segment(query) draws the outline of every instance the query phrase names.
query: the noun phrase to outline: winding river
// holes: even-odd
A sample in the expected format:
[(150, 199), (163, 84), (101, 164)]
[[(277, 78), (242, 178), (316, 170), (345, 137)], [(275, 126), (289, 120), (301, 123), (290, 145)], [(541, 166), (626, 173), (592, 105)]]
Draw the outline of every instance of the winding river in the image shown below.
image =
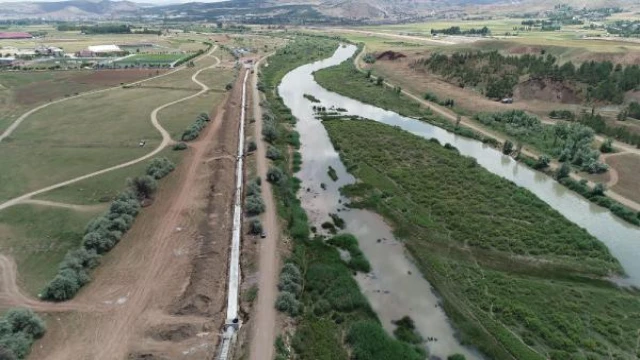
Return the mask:
[[(478, 141), (458, 136), (435, 126), (366, 104), (328, 91), (317, 84), (313, 78), (313, 72), (336, 65), (349, 59), (357, 49), (354, 45), (339, 47), (331, 58), (299, 67), (286, 75), (277, 90), (298, 121), (295, 128), (300, 134), (303, 165), (297, 176), (302, 180), (301, 201), (313, 224), (319, 228), (321, 223), (329, 220), (328, 213), (338, 213), (347, 223), (346, 231), (356, 235), (363, 251), (371, 263), (373, 271), (367, 275), (358, 275), (357, 280), (387, 330), (393, 330), (392, 321), (407, 315), (411, 316), (423, 337), (438, 339), (426, 342), (431, 355), (445, 358), (453, 353), (463, 353), (469, 360), (482, 358), (477, 352), (462, 346), (456, 339), (454, 330), (439, 305), (439, 301), (431, 287), (405, 253), (404, 246), (392, 236), (392, 230), (379, 215), (365, 210), (351, 210), (344, 207), (345, 199), (339, 194), (339, 188), (355, 181), (340, 160), (321, 122), (315, 118), (312, 104), (303, 94), (310, 94), (320, 100), (323, 106), (347, 109), (347, 113), (401, 128), (424, 138), (437, 138), (442, 144), (449, 143), (458, 148), (461, 154), (475, 158), (479, 164), (491, 172), (529, 190), (552, 207), (607, 245), (613, 255), (620, 261), (629, 277), (617, 281), (640, 288), (640, 229), (619, 219), (606, 210), (577, 195), (544, 174), (534, 171)], [(334, 167), (339, 178), (334, 183), (327, 174), (328, 166)]]

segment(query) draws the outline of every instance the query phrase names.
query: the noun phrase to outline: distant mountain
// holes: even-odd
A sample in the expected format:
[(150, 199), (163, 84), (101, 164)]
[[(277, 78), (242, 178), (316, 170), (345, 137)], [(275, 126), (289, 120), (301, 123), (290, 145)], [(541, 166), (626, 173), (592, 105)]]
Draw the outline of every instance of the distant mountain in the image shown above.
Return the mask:
[(68, 1), (44, 2), (12, 2), (2, 3), (0, 7), (0, 18), (6, 19), (27, 18), (42, 18), (56, 20), (68, 20), (89, 19), (110, 18), (135, 13), (143, 7), (143, 5), (129, 1), (117, 1), (103, 0), (99, 1), (81, 0), (70, 0)]

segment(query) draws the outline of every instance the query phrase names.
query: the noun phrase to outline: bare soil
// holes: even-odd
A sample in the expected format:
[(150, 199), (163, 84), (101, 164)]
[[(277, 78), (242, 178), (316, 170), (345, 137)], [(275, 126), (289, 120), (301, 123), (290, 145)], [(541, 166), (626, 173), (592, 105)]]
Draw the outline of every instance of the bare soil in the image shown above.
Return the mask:
[(629, 153), (606, 157), (606, 163), (617, 171), (618, 175), (617, 183), (611, 188), (616, 192), (636, 202), (640, 202), (640, 183), (637, 178), (640, 173), (640, 156), (635, 154)]
[[(224, 319), (228, 246), (231, 233), (231, 213), (234, 184), (234, 162), (226, 160), (220, 156), (235, 152), (237, 144), (237, 133), (241, 86), (236, 86), (228, 101), (219, 108), (213, 122), (196, 142), (192, 143), (179, 167), (163, 182), (155, 203), (143, 211), (132, 229), (115, 249), (103, 258), (103, 264), (96, 270), (93, 281), (69, 304), (79, 309), (64, 315), (72, 317), (74, 321), (61, 321), (48, 331), (44, 338), (35, 344), (30, 359), (196, 359), (212, 359)], [(204, 161), (212, 157), (220, 157), (219, 161)]]
[(579, 104), (582, 102), (583, 98), (576, 86), (563, 82), (546, 79), (530, 79), (520, 83), (514, 89), (514, 100), (518, 102), (535, 100), (563, 104)]

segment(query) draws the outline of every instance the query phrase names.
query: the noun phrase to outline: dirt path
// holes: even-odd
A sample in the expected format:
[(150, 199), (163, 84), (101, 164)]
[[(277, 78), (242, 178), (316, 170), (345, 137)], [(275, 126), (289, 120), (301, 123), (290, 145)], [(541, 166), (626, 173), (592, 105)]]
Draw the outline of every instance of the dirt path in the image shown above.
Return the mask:
[[(426, 100), (407, 91), (408, 90), (402, 89), (402, 93), (412, 99), (428, 108), (434, 112), (455, 123), (458, 115), (452, 111), (438, 104)], [(507, 138), (503, 135), (493, 131), (489, 130), (478, 124), (468, 117), (461, 116), (461, 124), (483, 135), (492, 137), (500, 142), (504, 142)], [(621, 195), (609, 189), (604, 193), (610, 198), (617, 201), (622, 204), (635, 211), (640, 211), (640, 204)], [(636, 149), (628, 145), (615, 141), (613, 147), (622, 149), (627, 152), (631, 152), (640, 155), (640, 149)], [(354, 63), (357, 69), (362, 71), (360, 60), (367, 50), (364, 46), (363, 49), (355, 58)], [(536, 158), (540, 156), (537, 152), (524, 146), (521, 151), (525, 155)], [(574, 180), (587, 180), (587, 184), (592, 188), (597, 184), (574, 173), (569, 174)], [(558, 168), (562, 165), (556, 161), (552, 161), (549, 168), (553, 170)], [(387, 81), (384, 81), (385, 86), (394, 87), (395, 85)], [(605, 141), (603, 137), (597, 135), (596, 138), (599, 141)]]
[(181, 359), (186, 360), (211, 359), (218, 339), (218, 331), (224, 320), (225, 274), (231, 225), (230, 208), (232, 204), (233, 165), (226, 162), (206, 164), (206, 159), (234, 148), (237, 144), (236, 133), (239, 120), (226, 113), (232, 107), (237, 107), (238, 92), (234, 91), (219, 107), (215, 118), (196, 141), (191, 142), (184, 159), (174, 173), (163, 182), (155, 203), (140, 214), (133, 228), (125, 236), (119, 245), (103, 258), (103, 264), (96, 269), (93, 281), (73, 300), (81, 303), (98, 304), (110, 310), (103, 313), (71, 313), (34, 346), (30, 359), (63, 360)]
[[(606, 184), (606, 187), (610, 189), (611, 188), (618, 184), (619, 180), (619, 174), (617, 170), (613, 166), (609, 166), (609, 179)], [(602, 161), (607, 164), (607, 159), (611, 157), (616, 156), (627, 154), (630, 152), (624, 151), (621, 152), (605, 154), (604, 153), (601, 157), (601, 161)]]
[(80, 311), (99, 311), (100, 307), (83, 304), (73, 301), (62, 303), (54, 303), (41, 301), (30, 297), (21, 291), (16, 281), (17, 277), (17, 266), (12, 259), (4, 255), (0, 255), (0, 279), (1, 283), (0, 288), (0, 302), (3, 308), (15, 307), (16, 306), (27, 307), (39, 312), (51, 312)]
[[(277, 293), (277, 281), (279, 269), (279, 262), (277, 245), (280, 238), (280, 232), (276, 207), (270, 183), (262, 180), (262, 192), (266, 210), (262, 217), (262, 223), (267, 235), (261, 242), (259, 254), (258, 281), (258, 295), (255, 310), (255, 321), (252, 328), (252, 332), (249, 356), (249, 360), (271, 360), (274, 356), (274, 344), (276, 336), (276, 311), (274, 306)], [(257, 142), (256, 161), (258, 175), (264, 180), (267, 174), (269, 163), (266, 157), (267, 144), (262, 137), (262, 110), (260, 106), (261, 95), (257, 88), (259, 63), (266, 58), (262, 58), (256, 65), (252, 80), (252, 94), (253, 116), (256, 121), (254, 139), (262, 139)]]
[[(162, 142), (151, 152), (143, 156), (133, 160), (85, 175), (43, 188), (6, 201), (0, 205), (0, 211), (17, 204), (34, 196), (87, 179), (136, 164), (146, 160), (157, 154), (173, 142), (169, 133), (159, 123), (157, 116), (158, 112), (170, 106), (186, 101), (203, 94), (209, 90), (208, 86), (198, 80), (197, 77), (202, 71), (214, 68), (220, 64), (220, 59), (214, 56), (216, 63), (208, 67), (200, 69), (192, 75), (191, 80), (203, 88), (198, 92), (194, 94), (162, 105), (153, 110), (150, 116), (152, 125), (162, 134)], [(210, 56), (217, 49), (217, 45), (205, 56)]]
[(85, 205), (70, 204), (44, 200), (28, 199), (20, 202), (24, 204), (29, 204), (46, 206), (55, 207), (73, 210), (78, 211), (89, 211), (87, 212), (105, 210), (109, 207), (109, 204)]

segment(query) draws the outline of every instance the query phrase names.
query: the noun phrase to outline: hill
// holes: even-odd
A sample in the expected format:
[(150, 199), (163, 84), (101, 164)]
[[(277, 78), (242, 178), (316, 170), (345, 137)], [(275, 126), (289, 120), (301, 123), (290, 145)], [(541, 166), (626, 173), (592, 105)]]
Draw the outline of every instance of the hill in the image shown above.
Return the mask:
[(99, 19), (100, 18), (112, 18), (134, 13), (141, 9), (142, 5), (131, 1), (115, 1), (105, 0), (97, 1), (75, 0), (67, 1), (45, 2), (13, 2), (3, 3), (0, 9), (0, 19), (41, 18), (56, 20)]

